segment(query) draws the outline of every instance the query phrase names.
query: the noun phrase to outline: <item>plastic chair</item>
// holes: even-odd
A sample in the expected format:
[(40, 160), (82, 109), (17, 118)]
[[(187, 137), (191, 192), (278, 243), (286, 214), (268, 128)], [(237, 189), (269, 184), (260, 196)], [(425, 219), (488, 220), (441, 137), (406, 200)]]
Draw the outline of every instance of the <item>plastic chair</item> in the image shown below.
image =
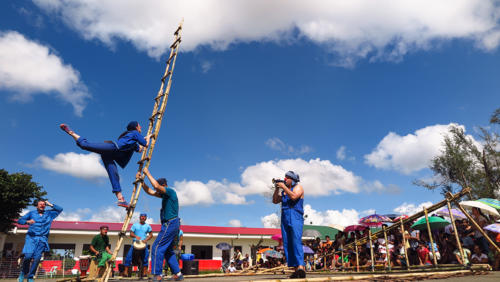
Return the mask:
[(52, 276), (57, 274), (57, 268), (59, 267), (55, 266), (52, 266), (52, 267), (48, 273), (47, 273), (50, 277), (50, 278), (54, 277)]

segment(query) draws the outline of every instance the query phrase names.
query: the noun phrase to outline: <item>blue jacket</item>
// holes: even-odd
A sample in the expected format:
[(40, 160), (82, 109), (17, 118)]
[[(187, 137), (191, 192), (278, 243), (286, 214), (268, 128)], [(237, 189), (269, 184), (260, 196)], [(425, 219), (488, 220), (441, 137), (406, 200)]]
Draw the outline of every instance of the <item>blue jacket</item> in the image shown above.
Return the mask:
[(147, 143), (144, 137), (136, 130), (131, 130), (133, 131), (129, 131), (118, 139), (116, 143), (118, 151), (114, 156), (114, 160), (123, 168), (127, 165), (131, 158), (134, 151), (139, 152), (139, 147), (137, 143), (145, 147)]
[(52, 210), (45, 210), (44, 214), (40, 216), (37, 210), (31, 211), (23, 216), (18, 220), (18, 224), (25, 225), (28, 220), (32, 219), (36, 222), (30, 226), (27, 233), (27, 234), (31, 236), (43, 236), (48, 238), (52, 221), (63, 211), (63, 208), (57, 205), (53, 205)]

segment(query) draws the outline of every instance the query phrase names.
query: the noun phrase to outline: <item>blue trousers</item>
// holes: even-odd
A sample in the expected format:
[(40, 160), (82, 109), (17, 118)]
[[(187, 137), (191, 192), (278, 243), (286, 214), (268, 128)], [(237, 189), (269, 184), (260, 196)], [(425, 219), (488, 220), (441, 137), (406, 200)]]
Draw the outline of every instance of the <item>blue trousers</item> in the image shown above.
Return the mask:
[[(124, 266), (128, 267), (133, 265), (132, 264), (133, 246), (131, 246), (127, 254), (125, 259)], [(149, 252), (149, 251), (147, 247), (142, 251), (144, 251), (143, 266), (148, 266)]]
[(282, 212), (281, 223), (281, 227), (283, 243), (284, 250), (287, 263), (289, 267), (296, 267), (301, 265), (304, 266), (304, 256), (302, 243), (303, 219), (303, 215), (295, 210), (293, 209), (283, 209)]
[(113, 143), (104, 143), (106, 142), (98, 143), (90, 142), (86, 139), (81, 137), (77, 141), (77, 145), (84, 150), (96, 153), (100, 155), (109, 178), (112, 186), (112, 193), (121, 192), (120, 178), (118, 172), (117, 165), (114, 160), (116, 154), (118, 150), (116, 145)]
[(179, 232), (179, 224), (180, 226), (179, 218), (174, 218), (165, 223), (162, 224), (161, 230), (152, 246), (151, 254), (152, 260), (152, 268), (151, 273), (155, 275), (161, 275), (163, 270), (163, 260), (166, 259), (169, 266), (173, 274), (180, 272), (179, 265), (174, 251), (173, 250), (175, 238), (176, 238)]
[[(24, 279), (33, 279), (42, 256), (43, 252), (47, 250), (47, 242), (40, 237), (31, 238), (26, 240), (25, 245), (28, 244), (30, 245), (25, 247), (23, 250), (30, 250), (24, 253), (24, 258), (22, 264), (22, 268), (21, 270), (24, 274)], [(32, 261), (33, 258), (33, 263)]]

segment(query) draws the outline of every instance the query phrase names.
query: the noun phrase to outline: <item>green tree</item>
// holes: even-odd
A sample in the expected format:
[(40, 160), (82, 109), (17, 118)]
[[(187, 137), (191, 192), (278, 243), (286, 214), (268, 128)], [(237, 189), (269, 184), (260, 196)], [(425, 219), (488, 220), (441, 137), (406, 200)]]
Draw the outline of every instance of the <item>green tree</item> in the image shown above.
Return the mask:
[(47, 194), (40, 185), (39, 187), (38, 183), (32, 181), (32, 176), (24, 173), (15, 173), (9, 174), (5, 169), (0, 169), (0, 232), (6, 233), (14, 227), (15, 219), (19, 218), (21, 211), (30, 204), (33, 204)]
[(471, 187), (471, 197), (475, 199), (480, 198), (498, 198), (500, 190), (500, 138), (498, 133), (493, 131), (500, 122), (500, 107), (493, 114), (490, 120), (490, 126), (485, 128), (480, 126), (479, 142), (466, 135), (463, 128), (455, 126), (451, 127), (448, 135), (444, 137), (444, 148), (441, 154), (433, 159), (430, 168), (434, 173), (434, 179), (432, 182), (420, 180), (415, 181), (416, 184), (432, 190), (440, 188), (443, 195), (447, 192), (455, 193), (463, 187)]

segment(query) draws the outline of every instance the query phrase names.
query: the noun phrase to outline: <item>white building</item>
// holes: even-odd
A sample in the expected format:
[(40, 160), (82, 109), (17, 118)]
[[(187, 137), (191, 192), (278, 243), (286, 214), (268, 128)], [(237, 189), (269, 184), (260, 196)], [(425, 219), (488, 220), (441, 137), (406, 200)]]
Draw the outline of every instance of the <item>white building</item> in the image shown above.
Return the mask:
[[(260, 246), (276, 246), (277, 242), (271, 239), (273, 235), (281, 233), (281, 229), (267, 228), (223, 227), (182, 225), (181, 228), (184, 233), (183, 240), (184, 252), (194, 254), (196, 259), (200, 259), (200, 270), (209, 269), (219, 269), (223, 256), (230, 257), (234, 254), (234, 248), (240, 248), (243, 255), (247, 254), (251, 255), (251, 245), (257, 245), (260, 241)], [(49, 240), (50, 248), (61, 254), (70, 250), (69, 253), (73, 253), (76, 260), (89, 245), (93, 237), (98, 234), (100, 226), (105, 225), (109, 227), (108, 235), (110, 239), (112, 251), (117, 243), (119, 231), (120, 231), (123, 223), (92, 222), (72, 221), (53, 221)], [(17, 254), (21, 253), (24, 243), (25, 235), (28, 229), (28, 225), (17, 225), (13, 231), (6, 235), (1, 235), (0, 240), (0, 251), (9, 250), (10, 253)], [(118, 264), (122, 261), (132, 242), (129, 236), (124, 242), (124, 245), (118, 254), (117, 259)], [(216, 248), (216, 244), (225, 242), (233, 246), (233, 250), (223, 251)], [(153, 231), (153, 238), (150, 242), (152, 243), (157, 235), (161, 228), (161, 224), (151, 224)]]

